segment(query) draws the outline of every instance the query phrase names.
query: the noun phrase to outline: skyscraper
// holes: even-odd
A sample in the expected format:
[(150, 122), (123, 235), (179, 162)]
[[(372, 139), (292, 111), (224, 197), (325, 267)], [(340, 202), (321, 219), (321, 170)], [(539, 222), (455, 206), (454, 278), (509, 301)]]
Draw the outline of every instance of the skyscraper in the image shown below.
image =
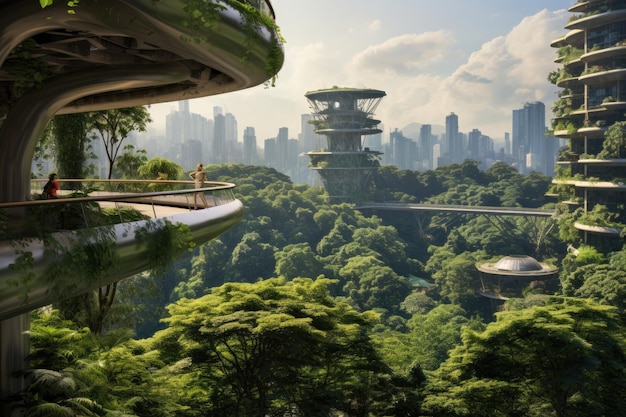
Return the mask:
[(213, 141), (211, 149), (210, 162), (213, 163), (225, 163), (227, 155), (226, 154), (226, 125), (225, 116), (222, 114), (215, 114), (214, 119)]
[(238, 133), (237, 121), (235, 117), (232, 113), (227, 112), (224, 117), (224, 129), (225, 151), (225, 158), (224, 162), (232, 163), (239, 159), (238, 157), (240, 153), (239, 150)]
[(552, 175), (553, 165), (546, 162), (556, 158), (552, 144), (545, 136), (546, 129), (545, 124), (545, 105), (541, 102), (533, 102), (531, 103), (525, 103), (522, 109), (513, 110), (512, 139), (512, 153), (520, 172), (525, 173), (532, 171), (540, 172), (545, 175)]
[(288, 163), (288, 145), (289, 135), (287, 127), (280, 127), (276, 139), (276, 153), (275, 157), (277, 164), (277, 169), (282, 172), (286, 172), (286, 170)]
[(255, 165), (258, 163), (257, 144), (256, 138), (255, 131), (254, 127), (247, 127), (244, 129), (243, 140), (243, 163), (247, 165)]
[(429, 124), (425, 124), (420, 127), (419, 148), (419, 153), (422, 163), (421, 169), (426, 170), (432, 169), (433, 165), (433, 151), (434, 139), (432, 136), (432, 126)]
[(461, 162), (464, 156), (464, 150), (459, 133), (458, 120), (458, 116), (454, 113), (450, 113), (450, 115), (446, 116), (445, 123), (446, 132), (443, 152), (447, 163), (456, 163)]
[(478, 129), (473, 129), (468, 135), (468, 149), (470, 158), (476, 160), (483, 156), (479, 151), (480, 147), (480, 143), (482, 135), (481, 131)]

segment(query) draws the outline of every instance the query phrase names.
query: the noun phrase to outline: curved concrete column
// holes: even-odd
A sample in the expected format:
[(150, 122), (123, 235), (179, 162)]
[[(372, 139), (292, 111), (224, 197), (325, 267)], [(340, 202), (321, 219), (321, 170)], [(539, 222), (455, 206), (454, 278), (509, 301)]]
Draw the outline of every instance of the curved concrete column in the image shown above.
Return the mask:
[(181, 81), (189, 77), (189, 69), (180, 63), (160, 64), (161, 65), (105, 67), (50, 78), (44, 87), (28, 92), (12, 107), (0, 129), (0, 165), (5, 173), (0, 179), (0, 202), (23, 201), (30, 199), (30, 180), (31, 164), (37, 142), (47, 123), (58, 110), (75, 100), (84, 96), (116, 90), (164, 85)]

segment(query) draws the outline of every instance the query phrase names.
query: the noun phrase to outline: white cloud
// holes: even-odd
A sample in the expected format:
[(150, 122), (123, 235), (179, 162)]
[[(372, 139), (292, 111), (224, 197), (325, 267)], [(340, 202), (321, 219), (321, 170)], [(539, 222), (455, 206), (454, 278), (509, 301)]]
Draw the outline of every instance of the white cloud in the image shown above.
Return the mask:
[(394, 79), (385, 79), (384, 86), (388, 94), (389, 108), (389, 122), (400, 128), (411, 122), (444, 124), (446, 115), (454, 111), (459, 117), (460, 130), (466, 132), (476, 128), (496, 139), (502, 138), (505, 131), (510, 131), (512, 110), (522, 107), (525, 101), (543, 101), (546, 105), (546, 117), (550, 118), (549, 109), (557, 88), (547, 81), (547, 76), (556, 66), (553, 61), (556, 51), (548, 46), (551, 41), (563, 34), (563, 23), (566, 19), (564, 11), (550, 12), (544, 10), (533, 16), (524, 19), (508, 34), (485, 43), (451, 74), (437, 77), (423, 74), (417, 77), (398, 77)]
[(207, 111), (197, 110), (202, 102), (208, 110), (214, 105), (225, 105), (237, 116), (240, 131), (246, 126), (255, 126), (259, 142), (275, 135), (279, 127), (289, 126), (291, 138), (300, 132), (300, 114), (310, 112), (304, 94), (308, 91), (335, 86), (383, 89), (387, 94), (378, 107), (375, 117), (381, 120), (386, 130), (403, 127), (413, 122), (443, 125), (447, 114), (454, 112), (459, 115), (460, 130), (467, 132), (477, 128), (496, 139), (502, 138), (504, 132), (511, 130), (511, 112), (528, 101), (544, 101), (548, 115), (551, 103), (558, 88), (548, 83), (547, 74), (558, 66), (553, 61), (557, 52), (549, 46), (551, 41), (564, 33), (563, 27), (568, 15), (566, 11), (549, 12), (544, 10), (523, 20), (508, 33), (483, 43), (479, 49), (460, 54), (454, 36), (448, 31), (405, 34), (393, 37), (356, 52), (340, 42), (286, 43), (286, 63), (279, 74), (276, 87), (268, 89), (257, 87), (239, 92), (198, 100), (197, 107), (192, 104), (192, 110), (210, 116)]
[(380, 44), (371, 46), (354, 56), (350, 65), (356, 70), (372, 71), (376, 72), (381, 71), (397, 74), (410, 74), (427, 67), (444, 59), (455, 41), (449, 32), (441, 30), (436, 32), (429, 32), (421, 34), (406, 34), (391, 38)]
[(380, 20), (376, 19), (377, 20), (373, 20), (368, 26), (368, 29), (371, 31), (378, 31), (381, 27), (382, 23)]

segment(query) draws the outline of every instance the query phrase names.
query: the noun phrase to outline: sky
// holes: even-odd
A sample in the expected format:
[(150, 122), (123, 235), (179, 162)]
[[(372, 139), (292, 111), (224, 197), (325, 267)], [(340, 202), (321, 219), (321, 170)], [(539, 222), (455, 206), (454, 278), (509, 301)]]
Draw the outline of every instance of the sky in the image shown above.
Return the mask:
[[(551, 105), (560, 89), (546, 81), (548, 74), (555, 69), (556, 49), (550, 47), (551, 41), (565, 34), (564, 26), (570, 14), (566, 11), (576, 0), (359, 0), (272, 0), (277, 22), (285, 39), (285, 62), (278, 76), (275, 87), (258, 86), (237, 92), (190, 100), (190, 111), (213, 118), (213, 106), (220, 106), (237, 118), (240, 142), (246, 126), (254, 126), (258, 143), (262, 146), (263, 140), (277, 136), (279, 127), (288, 127), (290, 138), (296, 138), (300, 132), (300, 115), (311, 112), (304, 93), (333, 86), (384, 90), (386, 94), (376, 110), (375, 118), (381, 121), (385, 134), (394, 129), (402, 130), (411, 123), (445, 125), (445, 116), (453, 112), (458, 115), (460, 132), (468, 132), (475, 128), (498, 142), (511, 130), (512, 110), (522, 108), (525, 102), (541, 101), (545, 103), (547, 127), (551, 116)], [(165, 115), (178, 108), (178, 103), (153, 104), (150, 109), (154, 121), (150, 128), (151, 133), (164, 132)]]

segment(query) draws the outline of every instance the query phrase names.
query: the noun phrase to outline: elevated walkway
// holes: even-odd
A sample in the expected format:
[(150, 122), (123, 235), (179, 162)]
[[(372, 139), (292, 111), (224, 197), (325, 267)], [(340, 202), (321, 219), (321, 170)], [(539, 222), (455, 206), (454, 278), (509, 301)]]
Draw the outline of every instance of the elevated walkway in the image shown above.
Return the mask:
[[(22, 214), (27, 223), (42, 218), (31, 214), (43, 210), (53, 216), (73, 216), (53, 223), (59, 227), (51, 230), (47, 224), (31, 225), (15, 222), (18, 230), (7, 230), (5, 221), (4, 238), (0, 243), (0, 321), (10, 318), (61, 299), (80, 294), (147, 270), (153, 265), (155, 255), (149, 241), (165, 229), (167, 224), (188, 226), (192, 241), (199, 245), (217, 237), (237, 224), (243, 215), (243, 205), (233, 194), (234, 183), (209, 183), (207, 187), (196, 190), (189, 181), (138, 181), (64, 180), (65, 184), (73, 182), (113, 185), (119, 188), (143, 185), (145, 189), (155, 185), (162, 187), (188, 188), (165, 191), (149, 191), (138, 193), (119, 191), (95, 191), (86, 197), (43, 200), (15, 203), (0, 203), (0, 211), (9, 217)], [(94, 252), (92, 260), (84, 247), (91, 247), (96, 251), (106, 246), (113, 248), (112, 263), (106, 268), (106, 272), (89, 276), (68, 274), (66, 262), (77, 262), (70, 259), (72, 253), (79, 253), (88, 259), (80, 259), (83, 263), (97, 265), (99, 254)], [(95, 203), (102, 209), (117, 209), (119, 223), (108, 225), (90, 224)], [(124, 208), (133, 208), (144, 215), (146, 219), (130, 221), (124, 219)], [(208, 204), (198, 210), (193, 210), (193, 198), (200, 193), (204, 194)], [(65, 223), (82, 224), (82, 228), (64, 229)]]
[(533, 208), (511, 207), (476, 206), (456, 205), (419, 204), (401, 203), (384, 203), (371, 202), (358, 205), (355, 209), (362, 210), (366, 209), (375, 210), (409, 211), (424, 212), (428, 211), (435, 212), (447, 212), (465, 214), (481, 214), (521, 216), (551, 217), (555, 214), (555, 210), (549, 210)]

